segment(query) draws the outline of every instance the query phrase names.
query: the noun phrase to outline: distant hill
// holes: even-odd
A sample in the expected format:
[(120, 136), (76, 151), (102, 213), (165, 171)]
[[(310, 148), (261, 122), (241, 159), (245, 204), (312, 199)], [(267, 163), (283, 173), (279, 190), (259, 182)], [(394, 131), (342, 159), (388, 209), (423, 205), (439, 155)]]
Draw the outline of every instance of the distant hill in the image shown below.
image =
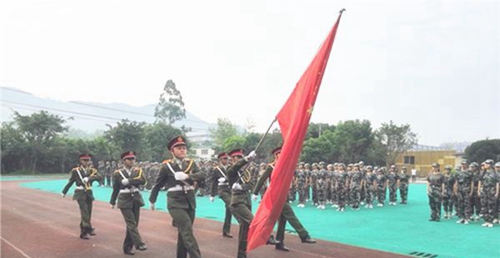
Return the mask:
[[(24, 115), (28, 115), (41, 110), (45, 110), (53, 114), (57, 114), (67, 120), (67, 125), (73, 129), (89, 133), (94, 133), (97, 131), (103, 131), (108, 129), (107, 124), (113, 126), (124, 118), (133, 121), (152, 123), (155, 121), (154, 112), (156, 104), (150, 104), (138, 107), (120, 103), (111, 103), (107, 104), (103, 103), (85, 102), (68, 102), (39, 97), (27, 92), (14, 88), (4, 87), (0, 87), (0, 93), (1, 113), (0, 122), (11, 121), (13, 118), (13, 112), (16, 111)], [(183, 125), (192, 129), (192, 133), (197, 134), (208, 134), (209, 128), (215, 125), (208, 123), (197, 117), (188, 111), (186, 111), (186, 119), (177, 122), (173, 125), (179, 127)]]

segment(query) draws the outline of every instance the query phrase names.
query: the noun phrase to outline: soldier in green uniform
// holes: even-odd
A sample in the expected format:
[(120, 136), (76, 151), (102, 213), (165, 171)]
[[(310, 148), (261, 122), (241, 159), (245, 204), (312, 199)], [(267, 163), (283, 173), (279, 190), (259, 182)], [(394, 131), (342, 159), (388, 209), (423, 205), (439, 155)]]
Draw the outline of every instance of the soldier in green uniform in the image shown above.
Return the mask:
[(354, 210), (359, 210), (360, 200), (361, 183), (362, 179), (362, 173), (359, 168), (360, 167), (358, 163), (354, 163), (351, 172), (351, 176), (349, 184), (349, 189), (350, 199), (353, 211)]
[[(466, 162), (462, 162), (462, 169), (457, 173), (455, 177), (456, 179), (454, 187), (454, 193), (457, 197), (457, 207), (456, 207), (459, 219), (457, 223), (469, 224), (469, 220), (471, 215), (471, 211), (470, 202), (473, 188), (472, 175), (471, 171), (467, 168)], [(468, 166), (470, 168), (477, 166), (477, 163), (473, 162)]]
[(306, 172), (304, 166), (304, 162), (300, 162), (299, 165), (299, 169), (297, 173), (296, 179), (296, 183), (299, 194), (299, 203), (296, 207), (303, 208), (305, 207), (306, 197), (306, 193), (307, 177)]
[(427, 188), (427, 192), (429, 199), (429, 203), (431, 211), (431, 216), (429, 221), (434, 221), (439, 222), (441, 215), (441, 209), (442, 195), (445, 191), (444, 182), (444, 177), (441, 173), (439, 169), (439, 163), (433, 163), (431, 172), (427, 178), (428, 183)]
[(134, 245), (137, 250), (143, 251), (147, 249), (139, 233), (138, 228), (140, 213), (140, 208), (145, 204), (138, 188), (146, 183), (145, 175), (143, 174), (143, 170), (139, 167), (134, 166), (135, 164), (136, 153), (132, 151), (128, 151), (121, 154), (121, 158), (124, 163), (124, 167), (118, 170), (113, 173), (113, 190), (110, 201), (111, 208), (114, 209), (116, 204), (119, 209), (120, 209), (126, 224), (126, 236), (123, 245), (123, 250), (125, 254), (134, 255), (133, 249)]
[[(289, 203), (285, 202), (279, 219), (277, 232), (276, 239), (278, 242), (275, 246), (276, 250), (286, 251), (290, 251), (284, 244), (284, 237), (286, 222), (288, 221), (292, 226), (298, 234), (303, 244), (304, 243), (313, 243), (317, 242), (310, 237), (308, 232), (299, 221)], [(281, 146), (272, 151), (272, 155), (276, 158), (273, 162), (267, 165), (265, 173), (260, 177), (258, 182), (253, 190), (253, 199), (256, 200), (260, 189), (263, 185), (266, 180), (271, 178), (271, 175), (281, 152)]]
[(219, 165), (213, 169), (212, 181), (211, 186), (210, 200), (212, 203), (217, 192), (219, 197), (225, 204), (225, 218), (222, 231), (222, 237), (232, 238), (233, 237), (230, 232), (231, 222), (232, 216), (230, 203), (231, 201), (231, 188), (229, 187), (229, 183), (227, 175), (227, 169), (229, 165), (228, 161), (229, 155), (225, 152), (223, 152), (218, 155)]
[(372, 173), (372, 168), (371, 166), (367, 166), (365, 170), (366, 170), (366, 173), (363, 179), (362, 184), (363, 185), (366, 192), (365, 195), (366, 205), (365, 207), (369, 209), (373, 209), (373, 203), (374, 195), (376, 192), (376, 184), (375, 186), (376, 175)]
[[(478, 195), (478, 189), (480, 177), (482, 173), (482, 168), (478, 166), (471, 168), (473, 185), (471, 200), (471, 220), (478, 221), (480, 217), (479, 216), (481, 213), (481, 201), (479, 196)], [(481, 166), (484, 167), (484, 164)]]
[[(495, 224), (499, 224), (500, 205), (500, 195), (497, 199), (496, 207), (497, 207), (496, 211), (494, 211), (493, 216), (494, 216), (493, 223)], [(496, 162), (498, 163), (495, 163), (495, 171), (500, 181), (500, 162)]]
[(398, 187), (400, 192), (401, 204), (407, 204), (408, 192), (408, 188), (410, 176), (407, 174), (407, 170), (406, 166), (403, 166), (401, 170), (398, 174)]
[(389, 192), (389, 205), (394, 205), (395, 207), (397, 200), (397, 183), (398, 177), (396, 171), (396, 167), (395, 165), (391, 165), (389, 169), (389, 173), (387, 176)]
[(341, 163), (338, 166), (338, 171), (336, 183), (335, 188), (337, 189), (338, 201), (338, 206), (337, 211), (344, 212), (345, 210), (345, 205), (347, 190), (348, 180), (348, 176), (346, 171), (345, 170), (345, 164)]
[(444, 218), (449, 220), (452, 216), (453, 206), (453, 189), (455, 182), (455, 178), (451, 173), (452, 166), (448, 165), (446, 167), (445, 165), (444, 182), (445, 190), (443, 191), (443, 195), (442, 197), (444, 213), (445, 213)]
[(80, 165), (72, 169), (70, 173), (71, 174), (67, 184), (65, 186), (62, 191), (62, 196), (65, 197), (71, 186), (75, 183), (76, 187), (72, 200), (76, 200), (79, 206), (81, 218), (80, 227), (80, 239), (89, 239), (89, 235), (92, 236), (96, 235), (95, 231), (91, 224), (92, 206), (94, 199), (92, 189), (92, 183), (96, 181), (100, 181), (102, 178), (95, 169), (90, 166), (92, 154), (84, 153), (79, 156)]
[(493, 227), (493, 221), (495, 218), (497, 210), (496, 206), (499, 194), (499, 187), (500, 179), (497, 174), (493, 168), (493, 160), (489, 159), (485, 161), (485, 171), (480, 179), (478, 187), (478, 196), (483, 200), (483, 204), (485, 205), (483, 217), (485, 221), (485, 223), (481, 225), (484, 227)]
[(247, 241), (249, 225), (250, 225), (253, 219), (251, 204), (250, 190), (254, 188), (251, 179), (251, 173), (246, 169), (241, 168), (248, 163), (250, 159), (254, 158), (256, 154), (254, 150), (245, 157), (244, 156), (244, 149), (234, 149), (228, 153), (232, 160), (232, 165), (227, 169), (227, 173), (229, 184), (232, 190), (231, 201), (231, 211), (237, 219), (240, 225), (239, 232), (237, 258), (246, 258)]
[(178, 230), (177, 251), (177, 258), (186, 258), (188, 253), (191, 258), (198, 258), (202, 256), (196, 240), (193, 234), (193, 225), (195, 217), (196, 205), (196, 200), (194, 190), (194, 185), (195, 181), (204, 180), (206, 175), (202, 173), (194, 161), (186, 158), (187, 154), (186, 141), (183, 136), (178, 136), (170, 140), (167, 147), (172, 154), (173, 159), (164, 161), (149, 198), (151, 210), (155, 210), (155, 204), (159, 192), (162, 187), (166, 186), (167, 192), (167, 208), (171, 217)]
[(377, 190), (377, 195), (376, 193), (378, 205), (376, 206), (380, 207), (383, 207), (385, 202), (386, 195), (387, 181), (386, 177), (384, 173), (384, 168), (382, 167), (378, 169), (377, 170), (377, 174), (375, 179)]

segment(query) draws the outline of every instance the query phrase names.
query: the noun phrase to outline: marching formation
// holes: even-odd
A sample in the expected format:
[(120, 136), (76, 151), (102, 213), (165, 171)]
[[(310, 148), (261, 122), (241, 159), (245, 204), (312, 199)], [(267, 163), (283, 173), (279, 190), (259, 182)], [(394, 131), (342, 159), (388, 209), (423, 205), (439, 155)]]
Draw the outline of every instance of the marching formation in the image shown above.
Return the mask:
[[(225, 220), (221, 231), (222, 237), (231, 238), (231, 218), (234, 217), (239, 223), (238, 246), (237, 258), (246, 258), (248, 230), (253, 218), (252, 203), (265, 193), (275, 166), (280, 157), (281, 146), (272, 151), (274, 162), (257, 164), (253, 160), (256, 155), (255, 150), (246, 155), (244, 149), (236, 149), (218, 154), (218, 160), (214, 162), (197, 162), (187, 158), (186, 138), (179, 136), (168, 142), (167, 146), (173, 158), (159, 163), (143, 162), (136, 164), (136, 154), (133, 150), (122, 153), (120, 161), (99, 161), (97, 170), (91, 165), (92, 154), (86, 153), (79, 156), (80, 164), (71, 170), (69, 179), (62, 191), (62, 197), (66, 195), (72, 185), (76, 185), (73, 200), (77, 201), (81, 213), (80, 230), (80, 239), (88, 239), (96, 234), (91, 222), (93, 196), (92, 191), (92, 184), (97, 181), (100, 186), (109, 186), (113, 188), (109, 203), (111, 208), (119, 208), (125, 221), (126, 233), (122, 247), (124, 254), (134, 255), (134, 249), (142, 251), (148, 250), (138, 230), (141, 207), (145, 204), (140, 190), (150, 191), (149, 201), (151, 210), (155, 210), (155, 204), (160, 191), (166, 191), (167, 199), (167, 209), (178, 232), (177, 257), (201, 257), (201, 252), (193, 233), (193, 225), (196, 215), (196, 196), (209, 195), (210, 201), (214, 202), (217, 195), (224, 205)], [(355, 212), (363, 206), (372, 210), (374, 206), (385, 207), (387, 192), (389, 192), (388, 205), (397, 205), (398, 190), (401, 204), (407, 204), (408, 188), (411, 177), (404, 165), (399, 170), (394, 164), (390, 168), (366, 166), (361, 162), (346, 165), (342, 163), (328, 164), (321, 162), (312, 164), (300, 162), (297, 166), (288, 196), (279, 217), (276, 238), (271, 234), (266, 244), (274, 245), (276, 250), (289, 251), (284, 242), (286, 222), (290, 223), (297, 233), (302, 243), (312, 244), (316, 242), (298, 219), (290, 205), (297, 201), (299, 209), (311, 204), (324, 211), (328, 205), (343, 213), (348, 205)], [(475, 162), (468, 164), (464, 161), (454, 174), (450, 166), (446, 166), (443, 174), (438, 163), (434, 163), (427, 178), (428, 184), (427, 190), (431, 212), (430, 221), (439, 221), (441, 217), (441, 206), (443, 206), (445, 219), (450, 219), (454, 208), (459, 219), (457, 223), (466, 224), (475, 220), (484, 219), (483, 227), (493, 227), (493, 223), (498, 223), (499, 214), (500, 162), (494, 165), (492, 160), (487, 160), (480, 165)]]
[(427, 179), (428, 182), (427, 193), (429, 197), (429, 203), (431, 210), (431, 216), (429, 221), (439, 222), (441, 218), (441, 206), (443, 206), (444, 214), (444, 219), (451, 219), (453, 211), (455, 208), (458, 224), (468, 224), (472, 221), (478, 221), (482, 218), (484, 220), (483, 227), (493, 227), (493, 224), (499, 224), (500, 201), (499, 197), (500, 183), (500, 161), (495, 164), (493, 160), (489, 159), (480, 164), (473, 162), (469, 164), (465, 161), (462, 162), (460, 167), (456, 167), (456, 172), (452, 173), (452, 166), (445, 166), (444, 173), (441, 173), (439, 163), (432, 164), (432, 170)]

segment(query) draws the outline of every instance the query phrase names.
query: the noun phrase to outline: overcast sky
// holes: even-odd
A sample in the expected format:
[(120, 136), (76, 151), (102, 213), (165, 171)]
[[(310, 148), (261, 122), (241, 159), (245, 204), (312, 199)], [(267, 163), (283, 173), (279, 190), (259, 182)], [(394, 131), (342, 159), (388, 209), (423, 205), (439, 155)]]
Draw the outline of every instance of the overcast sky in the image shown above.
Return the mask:
[(247, 1), (228, 0), (214, 1), (138, 1), (2, 0), (0, 4), (0, 86), (15, 87), (34, 94), (67, 101), (124, 102), (139, 106), (157, 102), (165, 82), (171, 78), (180, 90), (189, 111), (208, 122), (215, 122), (220, 116), (242, 125), (254, 123), (259, 131), (264, 131), (282, 106), (334, 23), (341, 7), (347, 9), (342, 18), (311, 121), (334, 124), (350, 119), (369, 119), (375, 128), (391, 119), (398, 124), (409, 123), (418, 135), (420, 144), (435, 145), (449, 141), (474, 141), (479, 139), (500, 137), (500, 5), (498, 0), (366, 1), (257, 0)]

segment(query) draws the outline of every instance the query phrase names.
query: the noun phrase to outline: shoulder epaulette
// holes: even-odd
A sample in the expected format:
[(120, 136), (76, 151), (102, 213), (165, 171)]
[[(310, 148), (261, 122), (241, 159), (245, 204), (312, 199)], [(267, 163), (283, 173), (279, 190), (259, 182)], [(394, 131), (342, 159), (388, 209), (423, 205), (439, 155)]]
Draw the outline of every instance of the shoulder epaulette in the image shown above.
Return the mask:
[(170, 162), (171, 160), (172, 159), (168, 159), (161, 162), (164, 164), (166, 164)]
[(115, 170), (114, 173), (120, 173), (120, 172), (119, 168), (118, 170)]

